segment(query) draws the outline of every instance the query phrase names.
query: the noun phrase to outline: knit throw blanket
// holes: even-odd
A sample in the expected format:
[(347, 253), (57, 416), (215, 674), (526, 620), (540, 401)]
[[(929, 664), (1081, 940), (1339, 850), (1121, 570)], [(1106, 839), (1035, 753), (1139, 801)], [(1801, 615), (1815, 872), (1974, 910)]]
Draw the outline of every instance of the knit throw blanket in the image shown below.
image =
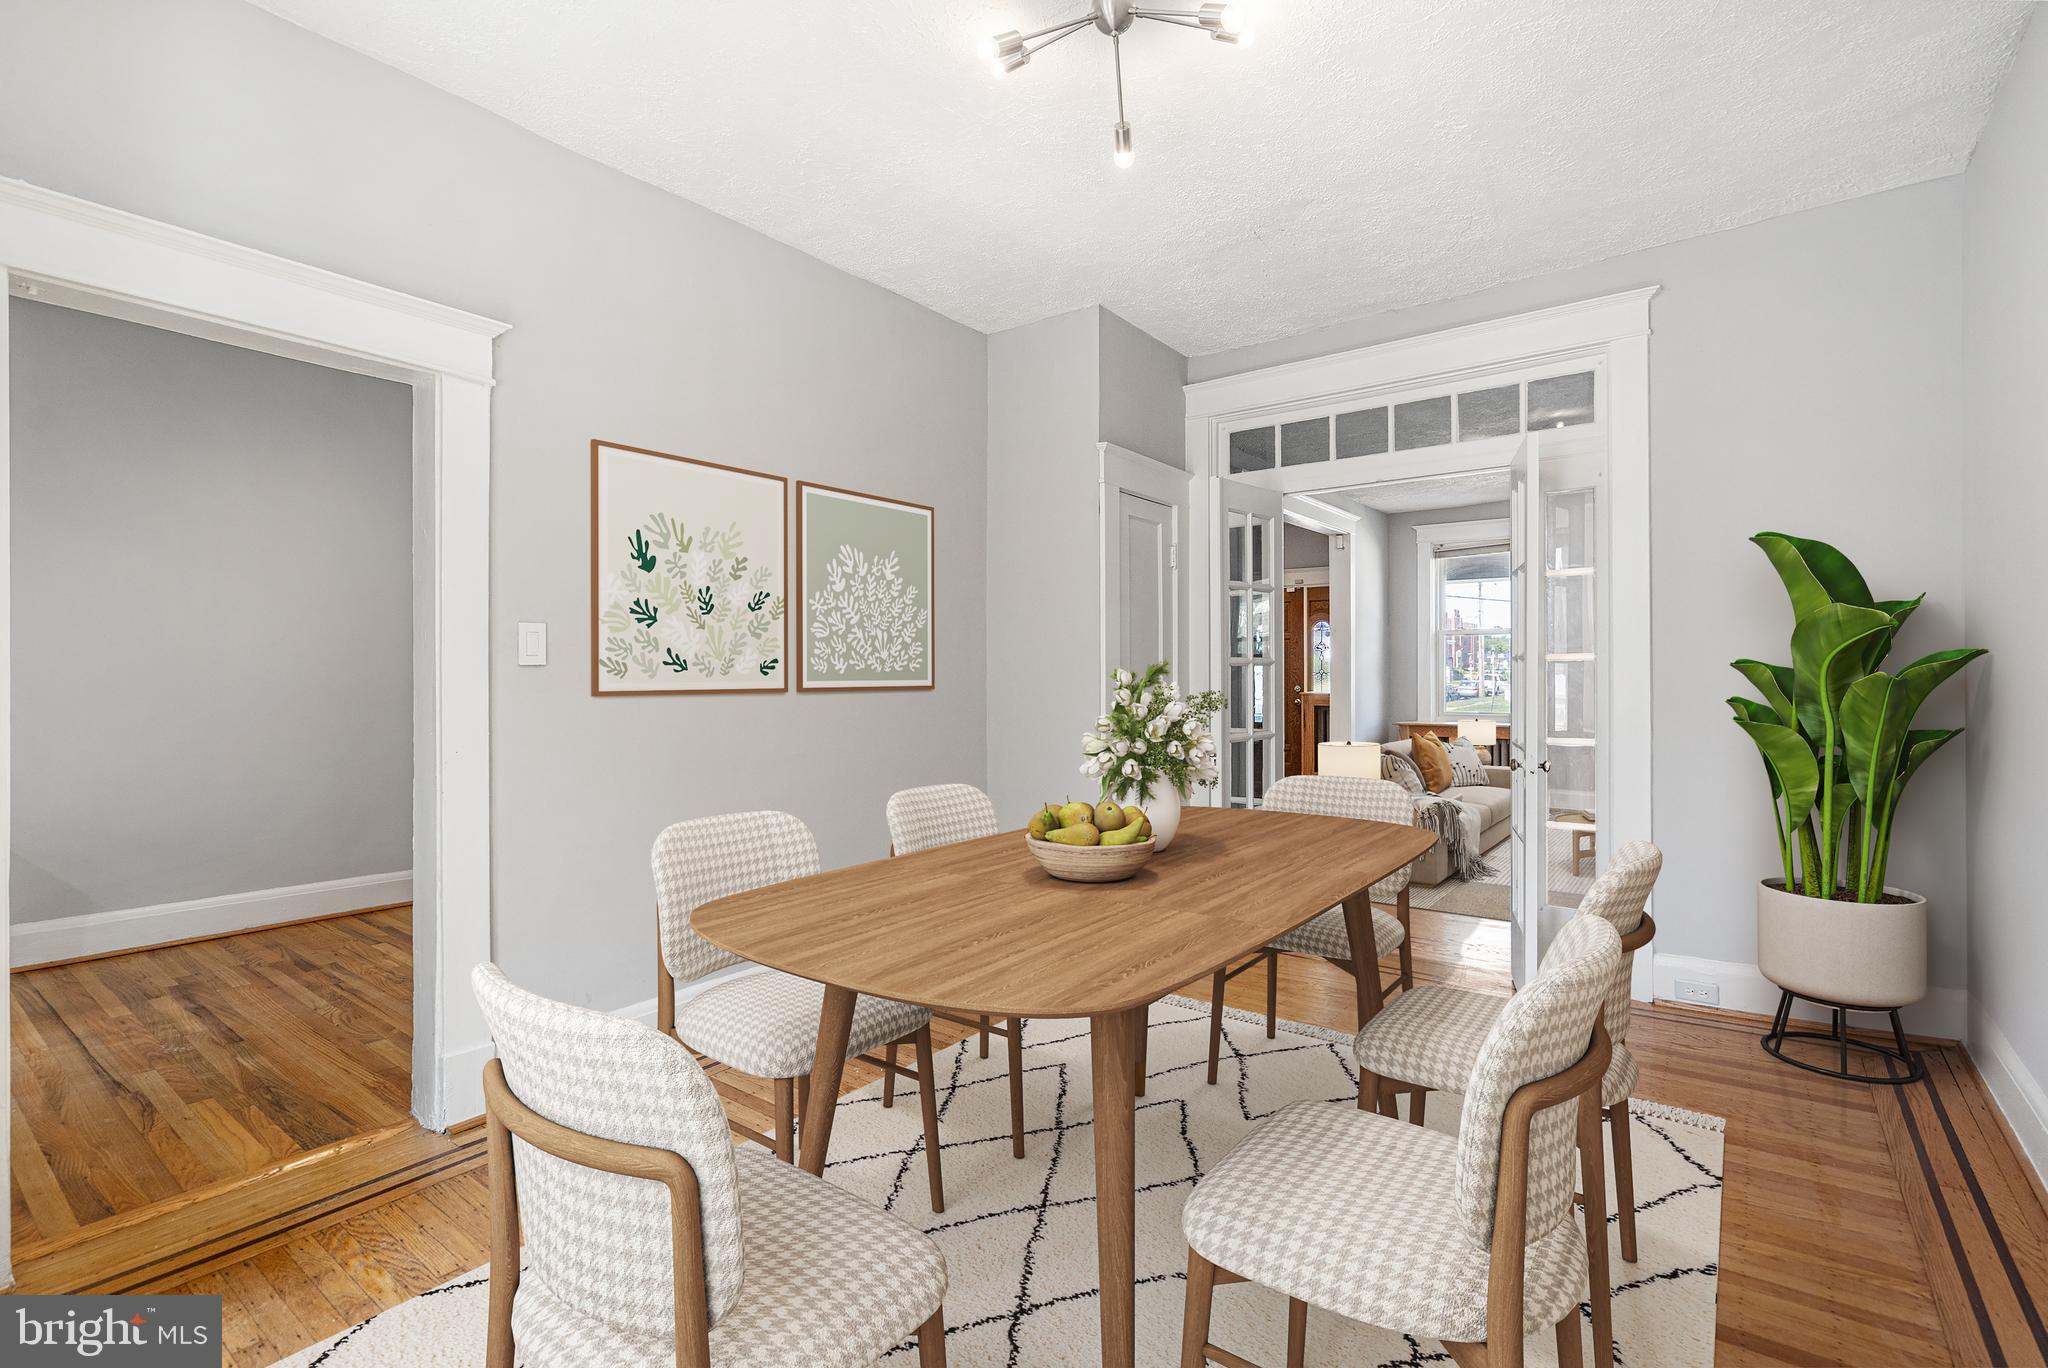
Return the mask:
[(1479, 836), (1479, 816), (1453, 800), (1437, 796), (1416, 796), (1416, 825), (1436, 834), (1445, 850), (1453, 876), (1465, 879), (1490, 877), (1494, 872), (1481, 857), (1477, 848)]

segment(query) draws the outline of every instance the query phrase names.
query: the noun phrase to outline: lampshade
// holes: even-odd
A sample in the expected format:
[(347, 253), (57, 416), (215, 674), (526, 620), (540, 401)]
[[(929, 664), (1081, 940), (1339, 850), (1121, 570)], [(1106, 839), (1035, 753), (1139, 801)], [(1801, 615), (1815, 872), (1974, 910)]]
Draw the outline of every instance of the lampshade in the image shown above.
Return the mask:
[(1472, 742), (1475, 748), (1483, 750), (1492, 747), (1498, 739), (1498, 724), (1490, 720), (1465, 719), (1458, 722), (1458, 736)]
[(1381, 779), (1381, 744), (1373, 742), (1326, 742), (1318, 744), (1317, 769), (1320, 774)]

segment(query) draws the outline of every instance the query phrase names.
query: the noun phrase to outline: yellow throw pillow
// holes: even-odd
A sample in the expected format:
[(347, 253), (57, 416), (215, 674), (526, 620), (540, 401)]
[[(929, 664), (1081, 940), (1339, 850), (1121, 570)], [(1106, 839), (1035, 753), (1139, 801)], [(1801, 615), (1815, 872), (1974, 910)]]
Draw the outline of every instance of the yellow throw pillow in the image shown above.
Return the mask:
[(1423, 733), (1413, 738), (1412, 753), (1425, 785), (1430, 793), (1442, 793), (1453, 784), (1454, 773), (1447, 749), (1440, 738), (1432, 734)]

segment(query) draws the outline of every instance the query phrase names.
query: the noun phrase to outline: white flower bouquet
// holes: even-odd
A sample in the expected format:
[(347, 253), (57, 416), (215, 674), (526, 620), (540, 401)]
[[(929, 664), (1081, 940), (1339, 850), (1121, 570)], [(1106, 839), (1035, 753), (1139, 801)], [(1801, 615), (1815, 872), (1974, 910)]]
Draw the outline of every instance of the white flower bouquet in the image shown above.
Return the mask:
[(1209, 723), (1226, 700), (1220, 691), (1207, 691), (1183, 698), (1168, 678), (1166, 662), (1158, 662), (1138, 676), (1123, 668), (1112, 672), (1113, 706), (1082, 739), (1082, 775), (1100, 780), (1102, 796), (1119, 801), (1142, 797), (1163, 782), (1185, 800), (1194, 784), (1214, 785), (1218, 777), (1218, 756)]

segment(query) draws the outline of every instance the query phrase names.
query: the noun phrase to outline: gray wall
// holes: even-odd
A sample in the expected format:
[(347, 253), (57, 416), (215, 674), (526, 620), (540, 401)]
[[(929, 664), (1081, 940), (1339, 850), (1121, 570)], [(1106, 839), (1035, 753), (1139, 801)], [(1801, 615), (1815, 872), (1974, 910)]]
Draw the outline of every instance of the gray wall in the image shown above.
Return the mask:
[(1387, 687), (1387, 655), (1391, 586), (1389, 579), (1390, 516), (1373, 509), (1363, 509), (1349, 546), (1353, 581), (1353, 703), (1350, 740), (1386, 740), (1394, 717), (1391, 697)]
[[(494, 951), (513, 977), (548, 995), (611, 1009), (652, 995), (650, 841), (665, 824), (688, 816), (761, 807), (787, 808), (813, 826), (829, 865), (884, 855), (886, 796), (911, 783), (985, 779), (985, 338), (719, 216), (563, 150), (453, 97), (234, 0), (0, 0), (0, 172), (505, 320), (493, 401), (492, 715)], [(929, 503), (937, 508), (937, 688), (930, 692), (600, 699), (588, 697), (588, 444), (594, 436)], [(550, 623), (550, 665), (513, 667), (515, 622)]]
[[(2048, 957), (2048, 932), (2034, 851), (2043, 805), (2039, 758), (2048, 748), (2048, 720), (2039, 698), (2040, 681), (2048, 677), (2048, 642), (2040, 631), (2039, 552), (2041, 510), (2048, 505), (2048, 428), (2044, 428), (2040, 399), (2048, 384), (2048, 25), (2034, 19), (1967, 174), (1965, 422), (1964, 481), (1969, 510), (1964, 572), (1968, 602), (1967, 629), (1955, 643), (1988, 646), (1994, 656), (1971, 666), (1968, 805), (1970, 861), (1970, 986), (1979, 1011), (2006, 1040), (2039, 1086), (2048, 1086), (2048, 1002), (2038, 980)], [(1943, 460), (1955, 453), (1952, 441), (1938, 449)], [(2048, 1151), (2036, 1150), (2036, 1163), (2048, 1165)], [(1974, 1019), (1972, 1044), (1984, 1055)]]
[(1509, 517), (1509, 505), (1503, 501), (1494, 503), (1387, 515), (1385, 622), (1385, 687), (1388, 704), (1387, 734), (1365, 739), (1393, 740), (1392, 723), (1410, 720), (1426, 720), (1418, 710), (1423, 706), (1418, 698), (1419, 600), (1415, 528), (1422, 525)]
[(13, 920), (25, 922), (411, 869), (411, 390), (404, 386), (18, 299), (7, 308), (11, 340)]
[(1043, 802), (1095, 796), (1096, 783), (1079, 775), (1079, 737), (1102, 706), (1099, 475), (1100, 310), (1089, 307), (989, 336), (987, 340), (987, 580), (988, 787), (1002, 822), (1015, 826)]
[(1106, 309), (1098, 308), (1099, 381), (1099, 438), (1172, 466), (1185, 467), (1185, 409), (1186, 357)]
[[(1742, 683), (1726, 662), (1741, 656), (1786, 659), (1791, 622), (1782, 589), (1762, 555), (1744, 539), (1766, 528), (1815, 536), (1841, 545), (1885, 595), (1930, 594), (1898, 644), (1901, 660), (1961, 642), (1963, 493), (1953, 465), (1961, 400), (1962, 179), (1950, 178), (1779, 218), (1416, 309), (1386, 314), (1281, 341), (1190, 360), (1194, 381), (1655, 283), (1651, 347), (1654, 749), (1654, 830), (1668, 861), (1658, 892), (1659, 952), (1754, 964), (1753, 882), (1778, 864), (1760, 763), (1729, 724), (1723, 699)], [(1891, 867), (1896, 883), (1928, 892), (1935, 905), (1932, 974), (1936, 985), (1962, 986), (1970, 873), (1964, 850), (1965, 758), (1945, 754), (1914, 782)], [(1924, 712), (1929, 725), (1962, 720), (1962, 690), (1951, 684)]]
[(1284, 526), (1282, 568), (1286, 570), (1320, 567), (1327, 567), (1330, 563), (1329, 537), (1322, 532), (1288, 523)]

